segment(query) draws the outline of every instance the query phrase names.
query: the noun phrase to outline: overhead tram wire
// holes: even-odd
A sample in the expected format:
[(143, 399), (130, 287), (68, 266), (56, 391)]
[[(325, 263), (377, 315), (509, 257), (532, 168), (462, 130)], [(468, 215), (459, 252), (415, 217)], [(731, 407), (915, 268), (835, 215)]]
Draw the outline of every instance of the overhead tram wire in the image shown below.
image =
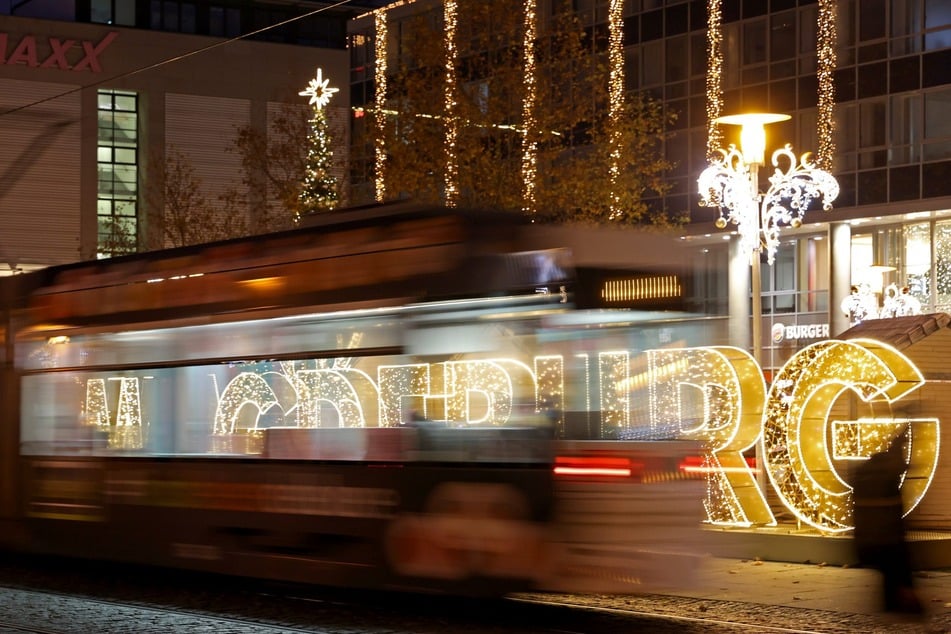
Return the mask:
[(10, 115), (81, 91), (85, 89), (99, 86), (173, 63), (268, 31), (318, 14), (328, 10), (349, 4), (353, 0), (340, 0), (334, 3), (292, 18), (194, 50), (132, 70), (76, 87), (58, 94), (47, 97), (0, 112), (0, 117)]

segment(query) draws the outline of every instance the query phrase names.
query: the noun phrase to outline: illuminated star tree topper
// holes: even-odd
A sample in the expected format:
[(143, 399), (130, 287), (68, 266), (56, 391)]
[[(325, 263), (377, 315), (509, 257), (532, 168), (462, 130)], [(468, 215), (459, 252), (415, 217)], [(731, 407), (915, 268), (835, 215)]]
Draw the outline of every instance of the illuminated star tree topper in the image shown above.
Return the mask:
[(322, 69), (318, 68), (316, 72), (316, 77), (310, 81), (306, 89), (300, 92), (299, 95), (311, 97), (309, 102), (316, 109), (321, 109), (328, 105), (330, 100), (334, 93), (338, 92), (338, 89), (329, 87), (329, 79), (323, 79), (322, 74)]
[(311, 79), (306, 89), (300, 92), (300, 96), (309, 96), (312, 109), (307, 136), (307, 152), (304, 180), (299, 197), (299, 214), (324, 212), (334, 208), (338, 202), (337, 183), (331, 172), (332, 166), (332, 151), (325, 109), (333, 94), (339, 89), (329, 87), (329, 79), (322, 78), (322, 71), (318, 67), (315, 79)]

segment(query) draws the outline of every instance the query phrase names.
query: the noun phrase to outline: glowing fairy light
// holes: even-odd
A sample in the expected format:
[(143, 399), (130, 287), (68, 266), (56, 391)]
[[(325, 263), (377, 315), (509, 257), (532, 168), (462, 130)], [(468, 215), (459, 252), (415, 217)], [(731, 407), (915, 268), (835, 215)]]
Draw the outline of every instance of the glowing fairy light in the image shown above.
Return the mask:
[(536, 76), (537, 70), (535, 51), (537, 31), (536, 0), (526, 0), (524, 7), (523, 25), (524, 29), (523, 42), (523, 61), (524, 71), (523, 76), (524, 94), (522, 106), (522, 123), (524, 130), (522, 137), (522, 157), (521, 168), (523, 187), (523, 211), (530, 216), (535, 215), (535, 193), (537, 170), (537, 153), (538, 149), (535, 114), (537, 103)]
[[(240, 373), (232, 379), (224, 389), (218, 402), (215, 414), (214, 427), (215, 434), (222, 435), (230, 435), (235, 433), (238, 418), (242, 410), (248, 405), (253, 406), (256, 411), (255, 417), (250, 429), (256, 429), (258, 420), (262, 414), (278, 404), (277, 396), (263, 375), (247, 371)], [(269, 373), (273, 375), (278, 373)]]
[(599, 379), (600, 383), (602, 436), (606, 427), (614, 427), (620, 430), (624, 430), (630, 427), (628, 390), (624, 387), (628, 384), (630, 364), (630, 353), (626, 351), (599, 352), (598, 359)]
[(426, 407), (424, 397), (430, 394), (430, 364), (379, 365), (377, 371), (380, 405), (380, 426), (393, 427), (398, 426), (402, 422), (404, 405), (409, 404), (420, 403), (418, 407), (413, 408), (420, 414), (427, 418), (431, 417)]
[(85, 419), (86, 424), (104, 427), (109, 427), (110, 417), (104, 379), (89, 379), (86, 383), (86, 392), (84, 409), (85, 413)]
[(534, 363), (534, 368), (537, 386), (536, 399), (537, 407), (551, 417), (554, 422), (558, 436), (562, 435), (564, 424), (565, 396), (564, 371), (564, 360), (561, 355), (535, 356)]
[(387, 75), (387, 22), (386, 11), (381, 9), (374, 12), (374, 51), (375, 55), (374, 72), (374, 136), (375, 158), (375, 200), (382, 203), (385, 199), (385, 177), (386, 147), (385, 142)]
[(939, 431), (937, 419), (894, 419), (887, 425), (880, 419), (864, 419), (868, 426), (859, 430), (860, 420), (851, 425), (840, 423), (833, 428), (831, 444), (826, 434), (833, 405), (841, 394), (849, 389), (870, 406), (880, 403), (886, 409), (923, 385), (925, 380), (913, 363), (894, 348), (876, 341), (859, 339), (847, 341), (825, 341), (808, 346), (792, 357), (775, 377), (769, 392), (763, 419), (764, 466), (776, 492), (785, 506), (806, 524), (826, 532), (837, 533), (851, 529), (852, 490), (835, 468), (833, 454), (855, 453), (858, 459), (866, 451), (885, 446), (904, 423), (911, 424), (911, 442), (909, 469), (916, 477), (905, 478), (902, 485), (907, 497), (913, 498), (912, 507), (924, 496), (937, 465)]
[(706, 78), (706, 111), (708, 124), (707, 145), (707, 158), (710, 162), (717, 157), (723, 141), (717, 120), (721, 115), (723, 104), (722, 79), (723, 58), (722, 47), (722, 0), (707, 0), (707, 56), (708, 64)]
[(610, 162), (609, 167), (609, 185), (611, 194), (610, 219), (617, 219), (621, 214), (618, 184), (622, 151), (620, 121), (623, 110), (624, 88), (623, 20), (623, 0), (610, 0), (608, 17), (609, 37), (609, 111), (608, 115), (609, 125)]
[[(296, 379), (302, 390), (298, 400), (302, 411), (300, 424), (304, 427), (366, 427), (368, 419), (377, 422), (376, 408), (379, 398), (376, 388), (371, 378), (361, 371), (352, 369), (331, 370), (327, 369), (298, 371)], [(330, 407), (336, 412), (337, 420), (335, 425), (329, 424), (321, 418), (325, 407)], [(364, 413), (364, 404), (373, 407), (373, 411)]]
[[(760, 367), (748, 352), (728, 347), (646, 350), (644, 370), (631, 377), (631, 351), (616, 350), (572, 356), (572, 374), (566, 379), (565, 359), (559, 355), (538, 355), (526, 363), (517, 358), (469, 359), (429, 363), (375, 365), (375, 377), (354, 366), (369, 358), (334, 358), (323, 368), (314, 360), (238, 364), (237, 373), (217, 395), (216, 380), (209, 383), (208, 397), (217, 401), (212, 424), (212, 451), (258, 452), (263, 438), (262, 415), (283, 426), (314, 427), (398, 426), (408, 406), (433, 419), (458, 424), (502, 425), (511, 420), (517, 404), (534, 405), (534, 411), (577, 409), (602, 412), (602, 433), (629, 430), (633, 389), (647, 389), (650, 428), (666, 430), (665, 436), (705, 441), (706, 451), (702, 461), (688, 468), (708, 478), (704, 503), (709, 523), (747, 526), (772, 525), (776, 522), (744, 454), (760, 442), (763, 469), (777, 498), (800, 521), (823, 532), (836, 533), (851, 530), (851, 488), (837, 470), (837, 463), (861, 461), (884, 447), (901, 431), (907, 430), (911, 439), (902, 486), (908, 512), (924, 498), (936, 474), (940, 442), (939, 419), (926, 416), (882, 416), (925, 384), (924, 377), (911, 360), (892, 347), (873, 340), (821, 341), (798, 352), (780, 369), (767, 393)], [(146, 375), (86, 379), (81, 407), (85, 423), (109, 432), (109, 449), (123, 450), (143, 447), (148, 425), (141, 414)], [(843, 421), (841, 396), (851, 391), (874, 415)]]
[(651, 426), (678, 430), (680, 436), (705, 441), (706, 448), (702, 465), (696, 469), (706, 477), (707, 487), (704, 503), (708, 523), (734, 526), (775, 525), (776, 521), (744, 455), (759, 440), (766, 392), (763, 375), (752, 356), (744, 350), (730, 347), (648, 350), (650, 414)]
[(308, 103), (318, 110), (327, 106), (334, 93), (338, 92), (339, 89), (329, 87), (329, 79), (324, 79), (322, 75), (322, 69), (318, 68), (316, 72), (316, 77), (310, 80), (306, 89), (297, 93), (301, 96), (306, 96), (310, 98)]
[(526, 392), (535, 396), (535, 381), (530, 369), (522, 363), (508, 359), (493, 360), (477, 360), (443, 363), (445, 382), (447, 420), (467, 424), (503, 425), (510, 418), (518, 385), (525, 386)]
[(452, 207), (456, 205), (458, 197), (458, 172), (456, 146), (459, 125), (457, 91), (457, 73), (456, 69), (457, 57), (457, 4), (455, 0), (445, 0), (444, 9), (444, 21), (445, 29), (444, 38), (446, 55), (445, 64), (444, 106), (446, 112), (445, 125), (445, 145), (446, 149), (445, 182), (445, 201), (447, 206)]
[(138, 377), (109, 377), (110, 381), (119, 383), (118, 396), (116, 402), (116, 417), (115, 424), (111, 425), (106, 379), (94, 378), (86, 381), (86, 390), (84, 406), (85, 424), (97, 426), (108, 434), (108, 447), (114, 449), (141, 449), (144, 444), (144, 434), (141, 410), (140, 381)]
[(139, 379), (135, 377), (120, 377), (119, 397), (117, 408), (115, 430), (109, 435), (109, 446), (122, 449), (141, 449), (144, 445), (140, 402)]
[(836, 44), (837, 36), (835, 22), (835, 0), (819, 0), (819, 9), (817, 29), (817, 66), (818, 88), (818, 118), (817, 122), (818, 146), (816, 157), (816, 166), (830, 171), (835, 151), (833, 136), (835, 95), (834, 86), (834, 72), (836, 64)]

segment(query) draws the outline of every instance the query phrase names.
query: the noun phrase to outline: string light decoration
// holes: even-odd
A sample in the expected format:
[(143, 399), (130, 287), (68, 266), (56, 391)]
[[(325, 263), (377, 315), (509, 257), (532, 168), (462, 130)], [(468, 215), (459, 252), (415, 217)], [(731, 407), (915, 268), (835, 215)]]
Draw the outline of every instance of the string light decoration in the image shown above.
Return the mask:
[(940, 421), (936, 418), (907, 418), (895, 417), (886, 419), (867, 417), (862, 417), (852, 421), (832, 421), (832, 437), (833, 457), (837, 460), (863, 460), (887, 448), (891, 440), (906, 429), (910, 431), (911, 441), (906, 448), (905, 461), (908, 467), (902, 477), (901, 486), (905, 515), (909, 513), (921, 502), (929, 488), (937, 470), (940, 441)]
[(115, 381), (119, 383), (118, 397), (116, 403), (116, 425), (111, 424), (106, 385), (106, 378), (93, 378), (86, 381), (83, 406), (85, 424), (97, 427), (107, 433), (107, 446), (111, 449), (139, 449), (144, 446), (145, 438), (142, 422), (139, 383), (138, 377), (109, 377), (109, 381)]
[(83, 419), (86, 424), (104, 428), (108, 428), (110, 421), (110, 417), (108, 403), (106, 396), (105, 379), (97, 378), (95, 379), (90, 379), (86, 381), (86, 392), (84, 406), (84, 415)]
[(830, 340), (808, 346), (792, 357), (776, 376), (768, 394), (763, 426), (764, 467), (783, 504), (803, 522), (824, 532), (837, 533), (851, 529), (852, 489), (839, 474), (833, 461), (833, 451), (841, 455), (858, 442), (844, 440), (848, 435), (857, 436), (868, 449), (886, 446), (898, 428), (911, 424), (908, 472), (915, 477), (905, 477), (902, 485), (912, 499), (909, 511), (925, 494), (937, 465), (939, 432), (936, 419), (912, 421), (900, 418), (887, 425), (879, 418), (858, 433), (861, 418), (852, 426), (838, 425), (830, 443), (827, 439), (830, 413), (835, 402), (845, 391), (850, 390), (871, 407), (887, 408), (924, 385), (925, 379), (911, 361), (895, 349), (877, 341), (860, 339), (847, 341)]
[(522, 105), (522, 125), (524, 129), (521, 141), (522, 151), (521, 172), (523, 187), (523, 212), (533, 218), (536, 211), (535, 205), (536, 201), (535, 194), (537, 171), (537, 160), (538, 148), (535, 112), (537, 105), (537, 77), (536, 50), (537, 28), (537, 0), (525, 0), (523, 20), (523, 81), (524, 93)]
[[(941, 435), (937, 418), (883, 415), (924, 385), (925, 379), (913, 362), (894, 348), (876, 341), (860, 340), (818, 342), (799, 351), (778, 371), (768, 393), (757, 361), (744, 350), (727, 347), (646, 350), (650, 427), (668, 437), (698, 439), (706, 442), (706, 454), (700, 467), (709, 483), (704, 501), (709, 523), (742, 526), (775, 525), (774, 518), (743, 455), (759, 441), (766, 475), (781, 503), (802, 522), (825, 533), (851, 530), (851, 488), (837, 471), (836, 462), (862, 460), (886, 446), (901, 430), (911, 433), (902, 488), (908, 513), (924, 498), (936, 473)], [(348, 357), (341, 367), (314, 368), (315, 361), (280, 362), (276, 372), (272, 363), (243, 363), (218, 397), (213, 420), (213, 451), (259, 452), (263, 438), (260, 417), (278, 406), (282, 423), (306, 427), (333, 426), (321, 418), (320, 408), (331, 407), (337, 412), (337, 426), (399, 426), (406, 402), (422, 406), (424, 416), (453, 423), (502, 425), (511, 420), (518, 396), (534, 396), (534, 411), (566, 408), (565, 365), (562, 355), (538, 355), (528, 364), (514, 358), (470, 359), (437, 363), (383, 364), (376, 367), (376, 382)], [(622, 349), (598, 353), (595, 378), (588, 353), (574, 355), (576, 381), (584, 410), (602, 411), (602, 432), (630, 430), (632, 385), (630, 352)], [(119, 383), (116, 422), (109, 434), (111, 450), (144, 447), (145, 431), (141, 413), (142, 377), (109, 377)], [(83, 407), (86, 424), (109, 428), (108, 380), (99, 377), (86, 380)], [(874, 414), (850, 420), (832, 420), (843, 394), (853, 392)], [(238, 418), (253, 414), (241, 429)]]
[(138, 377), (119, 377), (119, 396), (116, 414), (116, 425), (110, 434), (108, 443), (110, 447), (122, 449), (141, 449), (144, 445), (140, 400), (139, 381)]
[(331, 173), (333, 152), (325, 109), (333, 95), (339, 89), (329, 87), (329, 79), (323, 79), (322, 70), (318, 68), (315, 77), (299, 95), (308, 97), (312, 110), (307, 133), (307, 154), (305, 166), (305, 176), (299, 196), (300, 212), (305, 213), (332, 210), (338, 202), (337, 182)]
[(565, 390), (564, 377), (564, 358), (560, 355), (550, 355), (548, 356), (537, 356), (534, 360), (534, 371), (537, 385), (536, 394), (537, 407), (546, 413), (554, 423), (556, 428), (556, 436), (561, 436), (564, 430)]
[[(343, 369), (339, 370), (319, 369), (298, 371), (296, 375), (296, 381), (301, 387), (301, 392), (298, 396), (298, 402), (301, 409), (300, 426), (313, 428), (333, 426), (338, 427), (366, 427), (368, 421), (378, 421), (376, 405), (379, 401), (379, 394), (373, 381), (366, 373), (355, 369)], [(322, 405), (330, 406), (337, 413), (337, 425), (328, 425), (321, 419)], [(369, 411), (364, 412), (364, 404), (370, 407)]]
[[(758, 168), (764, 162), (765, 136), (763, 124), (788, 119), (786, 115), (757, 114), (722, 117), (722, 0), (708, 0), (708, 65), (706, 81), (708, 128), (707, 151), (708, 166), (698, 180), (701, 206), (718, 208), (716, 224), (720, 229), (734, 223), (740, 236), (740, 247), (751, 255), (753, 297), (760, 294), (759, 252), (765, 247), (769, 264), (773, 264), (781, 227), (786, 225), (797, 228), (814, 200), (821, 199), (823, 208), (828, 210), (839, 191), (838, 183), (824, 168), (831, 165), (834, 94), (833, 77), (835, 58), (834, 0), (820, 0), (817, 47), (819, 82), (819, 162), (813, 163), (808, 153), (803, 155), (798, 164), (789, 144), (773, 153), (771, 160), (776, 172), (769, 178), (770, 187), (765, 196), (759, 193)], [(726, 150), (722, 149), (721, 123), (742, 125), (742, 151), (732, 144)], [(761, 320), (759, 302), (753, 301), (753, 351), (758, 356), (762, 347)], [(787, 161), (786, 170), (779, 169), (779, 161)]]
[(446, 54), (444, 95), (446, 160), (444, 181), (445, 197), (445, 202), (448, 207), (454, 207), (458, 200), (458, 172), (456, 148), (456, 142), (458, 137), (459, 123), (457, 92), (457, 4), (456, 0), (444, 0), (444, 38)]
[(623, 113), (623, 103), (625, 90), (624, 81), (623, 26), (623, 8), (624, 0), (610, 0), (608, 16), (609, 42), (608, 46), (609, 62), (609, 114), (608, 112), (610, 153), (609, 174), (610, 200), (609, 219), (616, 220), (621, 214), (618, 186), (622, 153), (620, 119)]
[(257, 429), (260, 416), (278, 404), (278, 400), (273, 390), (267, 381), (266, 376), (283, 379), (285, 375), (273, 372), (262, 375), (249, 371), (244, 371), (235, 376), (226, 386), (219, 398), (215, 414), (214, 427), (214, 434), (220, 436), (229, 436), (235, 433), (238, 419), (241, 412), (247, 405), (253, 406), (256, 411), (253, 423), (248, 429)]
[(621, 431), (630, 429), (630, 402), (628, 390), (624, 387), (629, 383), (630, 355), (629, 351), (611, 351), (598, 353), (598, 368), (599, 372), (601, 425), (600, 433), (602, 437), (607, 428), (611, 427)]
[(423, 398), (430, 393), (430, 365), (426, 363), (421, 364), (391, 365), (381, 365), (377, 367), (378, 384), (380, 400), (380, 426), (393, 427), (400, 425), (403, 420), (403, 408), (405, 399), (414, 399), (422, 404), (421, 409), (413, 408), (425, 418), (431, 418)]
[(374, 134), (375, 162), (374, 166), (375, 198), (376, 202), (384, 202), (386, 193), (386, 153), (385, 136), (386, 114), (387, 70), (387, 43), (388, 33), (387, 12), (383, 9), (379, 9), (374, 12), (374, 52), (375, 56), (374, 69)]
[[(501, 425), (508, 421), (513, 411), (514, 397), (520, 392), (535, 395), (537, 387), (532, 370), (523, 363), (509, 359), (493, 359), (441, 363), (445, 372), (446, 420), (466, 424)], [(524, 386), (523, 391), (517, 386)]]
[(833, 137), (834, 127), (834, 107), (835, 103), (834, 72), (836, 64), (836, 51), (837, 37), (835, 21), (835, 0), (819, 0), (819, 7), (817, 29), (817, 51), (818, 105), (818, 118), (817, 122), (818, 142), (816, 165), (823, 170), (831, 170), (835, 149)]
[(723, 141), (721, 132), (717, 122), (721, 115), (723, 106), (722, 77), (723, 60), (722, 45), (722, 0), (707, 0), (707, 56), (708, 64), (706, 78), (706, 111), (708, 124), (707, 133), (707, 160), (711, 162), (716, 160)]
[(760, 437), (766, 391), (765, 380), (755, 360), (747, 351), (731, 347), (648, 350), (649, 395), (651, 428), (674, 429), (678, 436), (705, 441), (705, 452), (701, 469), (708, 483), (704, 503), (708, 523), (734, 526), (775, 525), (776, 521), (763, 493), (757, 485), (755, 474), (743, 454), (754, 446)]

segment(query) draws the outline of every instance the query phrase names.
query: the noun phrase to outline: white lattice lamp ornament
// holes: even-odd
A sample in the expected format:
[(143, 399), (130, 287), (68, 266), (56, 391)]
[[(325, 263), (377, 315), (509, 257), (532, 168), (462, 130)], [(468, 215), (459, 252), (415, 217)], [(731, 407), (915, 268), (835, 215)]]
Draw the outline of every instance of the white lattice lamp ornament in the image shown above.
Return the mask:
[(839, 192), (838, 182), (830, 173), (817, 167), (808, 152), (797, 159), (789, 143), (773, 152), (771, 160), (775, 172), (769, 177), (769, 187), (765, 193), (759, 193), (758, 168), (765, 163), (765, 125), (790, 119), (788, 114), (754, 113), (716, 118), (717, 123), (741, 126), (741, 148), (731, 144), (727, 149), (718, 149), (719, 158), (712, 159), (710, 164), (701, 174), (698, 180), (701, 206), (718, 208), (717, 228), (726, 228), (730, 223), (736, 226), (743, 249), (753, 256), (765, 248), (768, 263), (773, 265), (781, 228), (787, 226), (794, 228), (801, 226), (805, 214), (814, 201), (820, 201), (824, 209), (830, 209)]

